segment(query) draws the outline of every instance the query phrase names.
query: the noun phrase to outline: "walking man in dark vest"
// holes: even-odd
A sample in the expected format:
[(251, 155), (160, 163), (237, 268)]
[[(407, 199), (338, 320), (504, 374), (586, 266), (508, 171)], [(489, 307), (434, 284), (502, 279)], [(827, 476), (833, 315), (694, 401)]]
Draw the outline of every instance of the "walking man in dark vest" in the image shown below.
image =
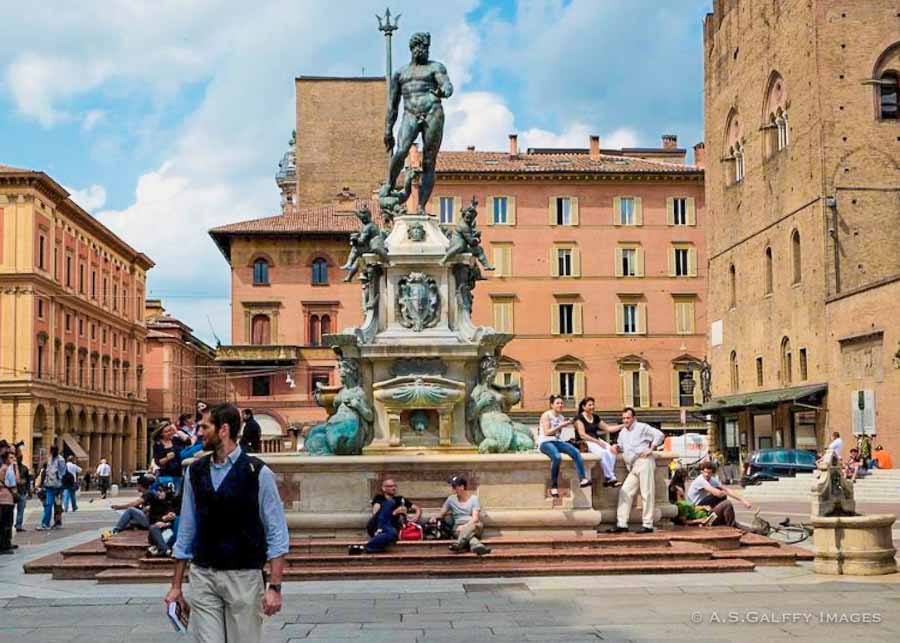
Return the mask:
[[(199, 430), (204, 449), (214, 452), (190, 464), (185, 479), (177, 541), (174, 547), (175, 569), (171, 587), (165, 598), (167, 605), (176, 602), (184, 609), (191, 607), (189, 630), (197, 643), (253, 643), (261, 641), (263, 617), (276, 614), (282, 607), (281, 586), (285, 555), (289, 548), (289, 537), (282, 504), (276, 486), (274, 474), (262, 461), (245, 453), (237, 443), (241, 422), (240, 413), (233, 404), (221, 404), (214, 407), (201, 424)], [(181, 589), (187, 560), (192, 560), (190, 574), (190, 600), (186, 603)], [(269, 584), (265, 584), (263, 569), (268, 560), (270, 568)]]

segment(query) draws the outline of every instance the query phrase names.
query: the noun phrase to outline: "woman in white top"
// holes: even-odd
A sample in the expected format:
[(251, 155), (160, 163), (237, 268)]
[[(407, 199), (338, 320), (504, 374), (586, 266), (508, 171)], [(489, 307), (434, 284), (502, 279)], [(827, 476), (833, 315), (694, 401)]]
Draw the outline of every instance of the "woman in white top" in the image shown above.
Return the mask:
[(540, 419), (540, 427), (538, 440), (539, 450), (551, 459), (551, 484), (550, 495), (554, 498), (559, 498), (558, 483), (558, 476), (562, 452), (567, 454), (574, 462), (580, 481), (580, 487), (591, 487), (591, 482), (586, 475), (584, 463), (580, 453), (576, 447), (560, 439), (560, 435), (563, 429), (572, 425), (574, 421), (566, 418), (562, 415), (563, 401), (562, 397), (558, 395), (551, 395), (550, 400), (550, 409), (544, 412)]

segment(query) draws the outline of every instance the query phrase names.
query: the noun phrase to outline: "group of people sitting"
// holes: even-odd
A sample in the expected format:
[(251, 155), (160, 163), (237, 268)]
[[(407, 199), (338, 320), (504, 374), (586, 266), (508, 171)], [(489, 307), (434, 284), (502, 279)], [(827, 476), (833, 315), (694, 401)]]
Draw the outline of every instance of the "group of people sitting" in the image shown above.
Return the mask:
[(151, 475), (143, 475), (138, 482), (138, 497), (132, 501), (122, 504), (112, 505), (112, 509), (123, 512), (114, 528), (102, 532), (101, 536), (104, 541), (108, 540), (118, 533), (131, 529), (144, 530), (148, 531), (149, 546), (148, 555), (170, 557), (176, 539), (181, 501), (171, 484), (164, 484)]
[(723, 485), (716, 474), (718, 467), (714, 461), (706, 461), (700, 464), (700, 474), (690, 482), (687, 478), (687, 472), (683, 467), (675, 470), (669, 483), (669, 499), (678, 509), (678, 515), (675, 520), (676, 523), (685, 525), (718, 526), (738, 526), (731, 498), (735, 499), (748, 509), (752, 509), (753, 505), (731, 489)]
[(398, 493), (397, 483), (391, 478), (386, 478), (382, 483), (381, 492), (372, 499), (371, 506), (372, 513), (367, 525), (367, 532), (370, 538), (366, 545), (351, 545), (348, 551), (349, 555), (372, 554), (384, 552), (399, 539), (422, 540), (426, 529), (437, 537), (455, 540), (448, 549), (456, 554), (470, 551), (479, 556), (489, 554), (492, 550), (480, 540), (483, 529), (480, 504), (477, 496), (468, 489), (468, 482), (464, 477), (456, 475), (448, 480), (451, 491), (438, 514), (430, 518), (423, 528), (421, 524), (422, 509)]

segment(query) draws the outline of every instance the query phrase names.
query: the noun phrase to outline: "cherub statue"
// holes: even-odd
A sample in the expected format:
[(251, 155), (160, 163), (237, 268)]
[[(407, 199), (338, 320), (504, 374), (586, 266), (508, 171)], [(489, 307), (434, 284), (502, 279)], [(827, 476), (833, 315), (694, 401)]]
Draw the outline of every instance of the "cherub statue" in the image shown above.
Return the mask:
[(510, 407), (521, 400), (521, 390), (517, 384), (505, 385), (498, 384), (494, 381), (498, 366), (498, 359), (492, 355), (483, 356), (479, 364), (478, 382), (472, 391), (466, 407), (467, 429), (467, 438), (473, 443), (478, 445), (479, 453), (505, 453), (531, 450), (535, 447), (534, 437), (528, 427), (511, 419), (506, 412)]
[(364, 253), (370, 252), (375, 254), (384, 261), (389, 260), (384, 244), (384, 237), (379, 227), (373, 222), (371, 213), (368, 207), (364, 206), (355, 212), (363, 226), (358, 233), (353, 233), (350, 237), (351, 251), (348, 260), (341, 268), (350, 271), (343, 281), (350, 282), (359, 270), (361, 259)]
[(440, 263), (443, 264), (457, 255), (467, 252), (471, 253), (487, 271), (492, 271), (496, 268), (490, 264), (481, 245), (481, 233), (476, 229), (477, 205), (477, 199), (473, 196), (470, 204), (461, 210), (461, 219), (453, 231), (448, 248)]
[(386, 226), (392, 226), (394, 218), (407, 213), (405, 205), (410, 196), (415, 178), (419, 174), (419, 170), (412, 168), (406, 168), (404, 183), (402, 190), (394, 190), (389, 182), (383, 184), (379, 192), (379, 204), (382, 216)]

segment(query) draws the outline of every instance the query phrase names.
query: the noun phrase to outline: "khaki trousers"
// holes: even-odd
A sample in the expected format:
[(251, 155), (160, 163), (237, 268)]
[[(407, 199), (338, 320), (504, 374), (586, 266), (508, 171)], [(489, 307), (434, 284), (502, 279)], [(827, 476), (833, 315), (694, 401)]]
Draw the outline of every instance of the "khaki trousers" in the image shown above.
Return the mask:
[(191, 565), (188, 601), (191, 608), (189, 624), (189, 632), (196, 643), (261, 643), (263, 622), (262, 604), (265, 588), (261, 570), (217, 570)]
[(630, 512), (635, 496), (639, 489), (643, 504), (642, 521), (644, 527), (652, 528), (655, 508), (655, 460), (651, 455), (634, 461), (624, 482), (619, 490), (617, 512), (617, 526), (622, 527), (627, 527)]
[(483, 529), (483, 523), (470, 521), (456, 529), (457, 537), (457, 544), (463, 547), (467, 547), (470, 549), (481, 545), (480, 539)]

